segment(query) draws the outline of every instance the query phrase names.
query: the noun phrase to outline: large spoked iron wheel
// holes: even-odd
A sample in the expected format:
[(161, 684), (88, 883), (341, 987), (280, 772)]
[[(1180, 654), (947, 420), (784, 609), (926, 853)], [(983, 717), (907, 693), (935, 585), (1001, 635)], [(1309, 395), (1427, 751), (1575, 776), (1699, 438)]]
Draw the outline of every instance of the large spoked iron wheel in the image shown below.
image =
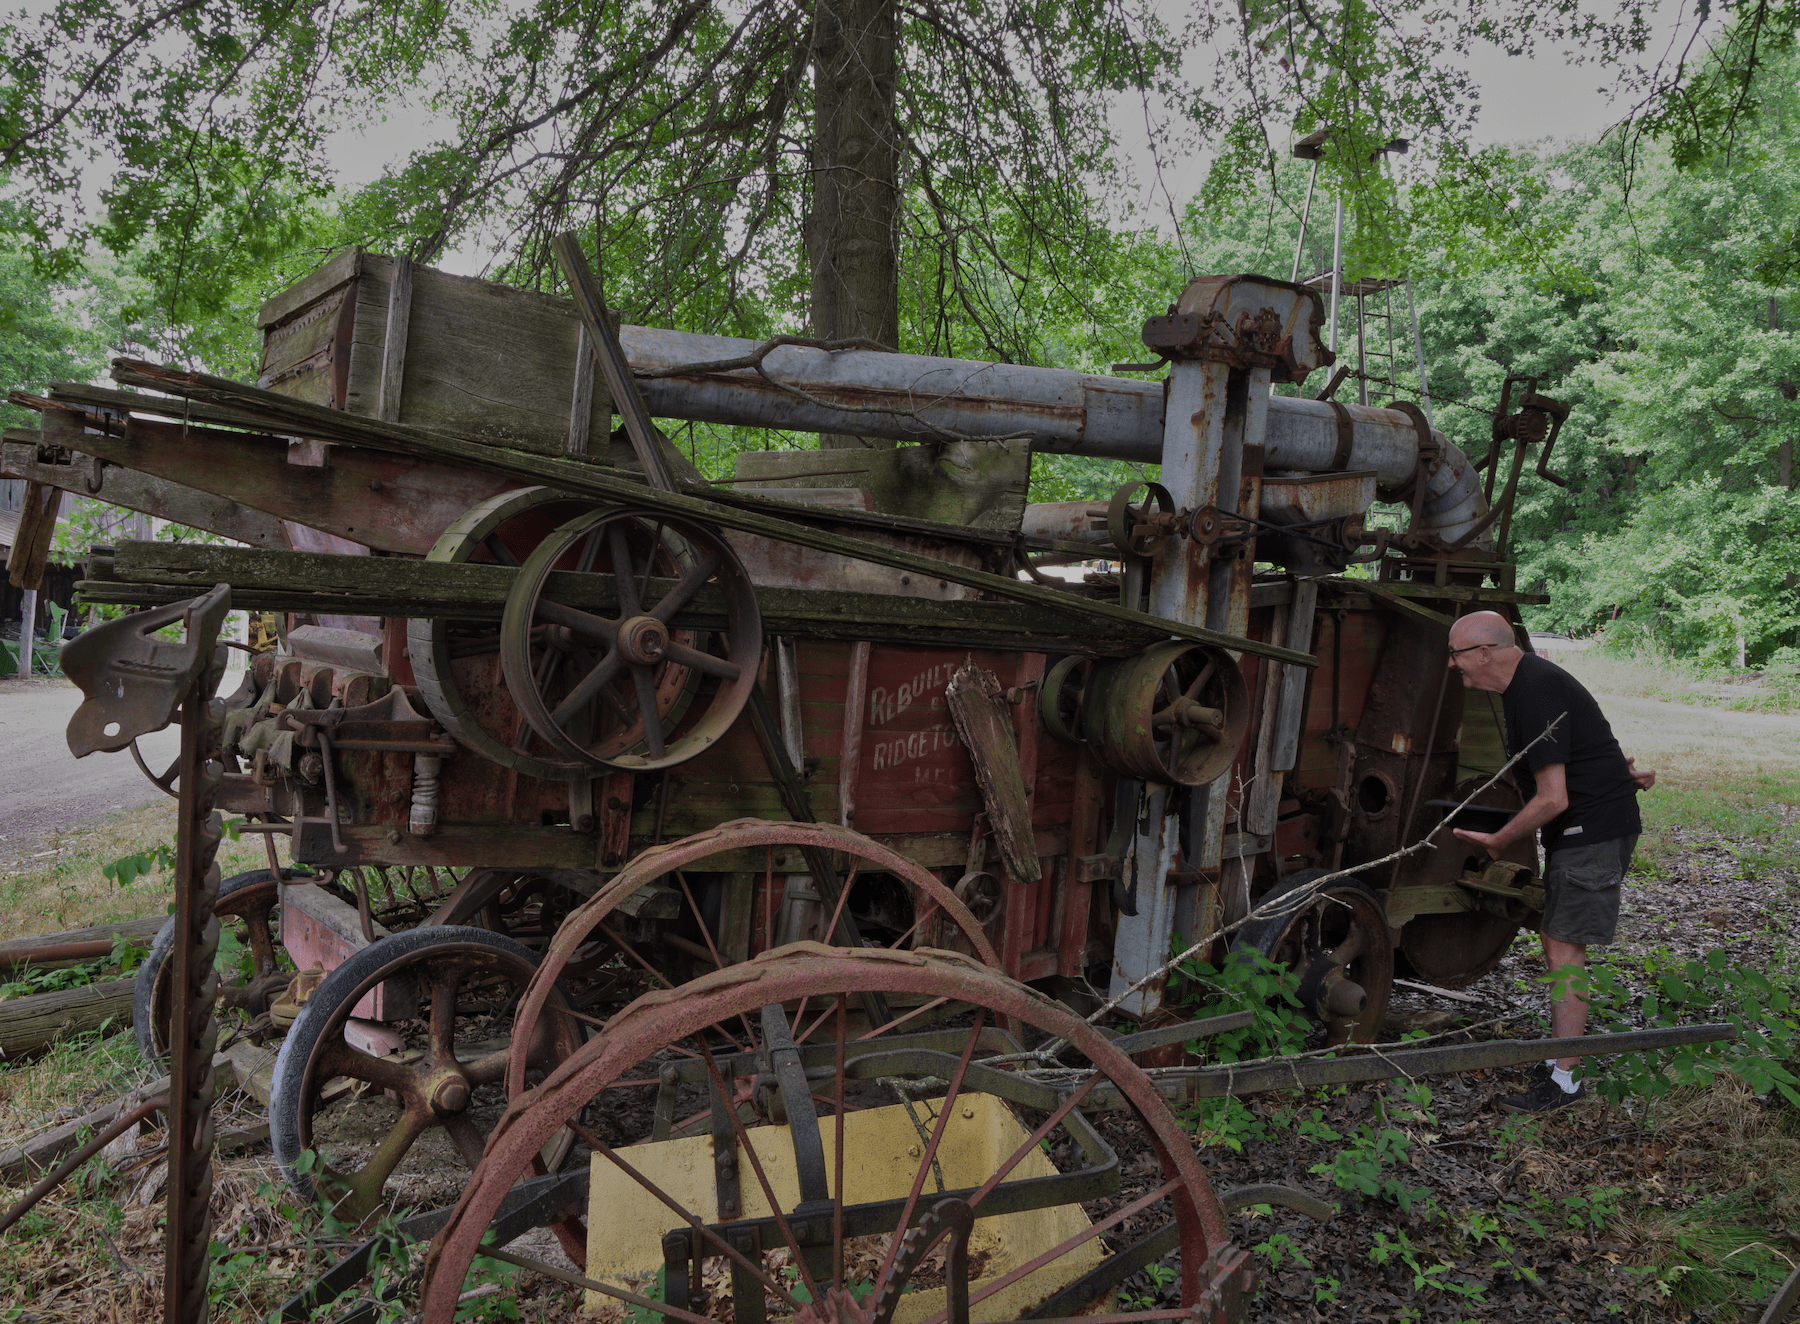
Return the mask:
[[(307, 1001), (276, 1060), (270, 1105), (271, 1144), (285, 1176), (300, 1193), (318, 1198), (346, 1223), (359, 1224), (397, 1197), (412, 1205), (442, 1204), (454, 1197), (482, 1157), (486, 1136), (505, 1107), (504, 1072), (515, 1029), (512, 1009), (538, 964), (531, 950), (505, 936), (465, 926), (428, 926), (380, 939), (332, 971)], [(528, 1081), (541, 1078), (576, 1050), (583, 1036), (565, 988), (557, 987), (538, 1016), (530, 1039), (518, 1045)], [(384, 984), (388, 1016), (396, 1001), (411, 999), (406, 1018), (376, 1024), (356, 1018), (365, 997)], [(547, 1138), (542, 1159), (552, 1170), (568, 1153), (569, 1136)]]
[[(1276, 905), (1278, 914), (1246, 924), (1231, 945), (1234, 953), (1251, 947), (1299, 975), (1299, 998), (1307, 1013), (1323, 1025), (1327, 1043), (1373, 1042), (1378, 1036), (1392, 990), (1394, 956), (1384, 909), (1375, 894), (1352, 877), (1334, 881), (1305, 899), (1293, 895), (1329, 871), (1319, 869), (1298, 871), (1258, 901), (1257, 907)], [(1290, 905), (1282, 906), (1282, 897), (1294, 897)]]
[[(508, 1111), (426, 1262), (422, 1319), (451, 1324), (488, 1223), (549, 1138), (566, 1126), (596, 1155), (591, 1208), (607, 1210), (607, 1225), (592, 1229), (583, 1274), (587, 1288), (689, 1323), (758, 1324), (772, 1316), (823, 1324), (881, 1324), (1102, 1315), (1119, 1324), (1170, 1318), (1237, 1319), (1254, 1283), (1187, 1134), (1147, 1075), (1065, 1007), (957, 953), (853, 951), (800, 942), (637, 1001)], [(963, 1009), (957, 1020), (928, 1034), (858, 1038), (851, 1027), (856, 998), (874, 989), (890, 1000), (938, 1000)], [(1179, 1252), (1178, 1310), (1142, 1309), (1116, 1295), (1123, 1280), (1172, 1248)], [(1021, 1076), (1008, 1066), (1022, 1041), (1038, 1044), (1063, 1038), (1073, 1070), (1059, 1087)], [(643, 1299), (661, 1273), (663, 1305)], [(1005, 1020), (1021, 1039), (995, 1029)]]

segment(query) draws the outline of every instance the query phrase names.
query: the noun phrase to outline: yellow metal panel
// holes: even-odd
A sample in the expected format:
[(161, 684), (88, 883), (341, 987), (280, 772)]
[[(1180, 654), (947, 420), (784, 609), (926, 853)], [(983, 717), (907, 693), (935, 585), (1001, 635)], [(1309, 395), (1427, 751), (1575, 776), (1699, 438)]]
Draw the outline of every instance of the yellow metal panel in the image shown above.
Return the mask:
[[(661, 1237), (681, 1222), (666, 1206), (599, 1154), (592, 1157), (587, 1274), (597, 1279), (642, 1291), (662, 1265)], [(845, 1119), (845, 1191), (850, 1205), (905, 1197), (917, 1171), (924, 1144), (902, 1105), (849, 1113)], [(960, 1096), (938, 1150), (946, 1190), (979, 1186), (1029, 1137), (1003, 1100), (986, 1094)], [(1086, 1229), (1088, 1224), (1078, 1205), (1063, 1206), (977, 1220), (971, 1254), (986, 1257), (971, 1290)], [(626, 1148), (621, 1155), (682, 1207), (708, 1223), (719, 1222), (709, 1134)], [(974, 1306), (975, 1321), (1014, 1320), (1031, 1305), (1098, 1264), (1104, 1252), (1097, 1238)], [(784, 1213), (800, 1203), (792, 1147), (785, 1127), (750, 1128), (749, 1139)], [(908, 1294), (896, 1313), (896, 1324), (913, 1324), (944, 1308), (942, 1287)], [(767, 1217), (770, 1207), (754, 1172), (740, 1151), (738, 1167), (744, 1218)], [(1010, 1173), (1008, 1181), (1056, 1175), (1048, 1157), (1035, 1147)], [(828, 1175), (835, 1170), (836, 1123), (829, 1116), (820, 1122)], [(914, 1117), (929, 1136), (941, 1099), (914, 1104)], [(585, 1302), (589, 1310), (618, 1304), (590, 1291)], [(920, 1202), (928, 1208), (937, 1188), (929, 1175)]]

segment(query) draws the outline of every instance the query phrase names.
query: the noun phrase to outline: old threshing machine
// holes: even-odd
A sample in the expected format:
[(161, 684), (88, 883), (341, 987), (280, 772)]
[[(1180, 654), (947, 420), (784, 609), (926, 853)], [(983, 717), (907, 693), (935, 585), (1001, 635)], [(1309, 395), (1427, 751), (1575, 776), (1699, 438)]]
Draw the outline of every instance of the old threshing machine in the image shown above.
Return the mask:
[[(1205, 1033), (1168, 1005), (1167, 959), (1286, 889), (1392, 855), (1503, 762), (1493, 704), (1448, 682), (1445, 630), (1458, 612), (1523, 603), (1503, 554), (1513, 493), (1531, 447), (1547, 455), (1564, 410), (1534, 393), (1498, 415), (1485, 477), (1409, 403), (1374, 409), (1271, 392), (1327, 364), (1316, 292), (1252, 275), (1198, 279), (1143, 334), (1168, 371), (1152, 382), (785, 340), (763, 344), (610, 324), (578, 252), (562, 245), (573, 304), (353, 250), (269, 303), (256, 385), (121, 360), (115, 389), (60, 384), (39, 400), (40, 432), (8, 431), (1, 471), (225, 535), (234, 545), (127, 543), (92, 553), (84, 600), (145, 608), (70, 645), (64, 666), (89, 692), (70, 744), (117, 751), (216, 681), (208, 641), (226, 607), (281, 614), (283, 649), (257, 655), (220, 714), (188, 702), (182, 764), (153, 778), (181, 794), (192, 905), (171, 922), (141, 977), (136, 1033), (204, 1098), (199, 1029), (215, 1001), (284, 1034), (272, 1089), (273, 1144), (292, 1181), (358, 1220), (387, 1205), (437, 1206), (425, 1318), (447, 1321), (489, 1227), (554, 1223), (591, 1301), (637, 1301), (674, 1318), (984, 1319), (1237, 1316), (1252, 1278), (1166, 1098), (1225, 1092), (1179, 1046)], [(1441, 848), (1372, 866), (1222, 940), (1292, 966), (1307, 1010), (1334, 1043), (1376, 1035), (1396, 969), (1451, 987), (1488, 972), (1540, 903), (1529, 857), (1487, 865), (1444, 835)], [(651, 417), (856, 436), (862, 447), (743, 452), (733, 482), (705, 483)], [(1108, 500), (1028, 504), (1033, 454), (1101, 455), (1162, 466)], [(208, 800), (289, 849), (291, 864), (205, 885)], [(1158, 1306), (1127, 1310), (1119, 1284), (1174, 1251), (1181, 1271)], [(208, 907), (240, 932), (243, 950), (214, 997)], [(187, 621), (183, 645), (154, 632)]]

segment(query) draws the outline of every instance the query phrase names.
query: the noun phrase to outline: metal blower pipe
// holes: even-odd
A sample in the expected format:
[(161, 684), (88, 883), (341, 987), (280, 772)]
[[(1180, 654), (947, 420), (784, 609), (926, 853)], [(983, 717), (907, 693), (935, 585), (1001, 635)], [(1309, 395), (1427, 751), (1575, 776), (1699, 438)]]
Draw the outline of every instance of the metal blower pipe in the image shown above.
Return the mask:
[[(619, 328), (622, 345), (651, 415), (722, 424), (839, 433), (902, 441), (930, 440), (941, 429), (970, 436), (1017, 438), (1038, 452), (1160, 463), (1163, 437), (1163, 384), (1048, 368), (863, 350), (830, 352), (801, 346), (778, 346), (761, 359), (762, 374), (750, 366), (648, 378), (646, 372), (740, 359), (757, 351), (759, 341), (626, 325)], [(1328, 403), (1278, 395), (1269, 400), (1265, 444), (1268, 469), (1313, 472), (1328, 471), (1338, 448), (1337, 415)], [(1407, 484), (1416, 466), (1417, 437), (1410, 418), (1397, 411), (1349, 404), (1354, 436), (1344, 470), (1376, 470), (1384, 487)], [(1479, 486), (1466, 455), (1444, 443), (1439, 467), (1430, 477), (1421, 517), (1422, 529), (1452, 539), (1468, 529), (1480, 514)]]

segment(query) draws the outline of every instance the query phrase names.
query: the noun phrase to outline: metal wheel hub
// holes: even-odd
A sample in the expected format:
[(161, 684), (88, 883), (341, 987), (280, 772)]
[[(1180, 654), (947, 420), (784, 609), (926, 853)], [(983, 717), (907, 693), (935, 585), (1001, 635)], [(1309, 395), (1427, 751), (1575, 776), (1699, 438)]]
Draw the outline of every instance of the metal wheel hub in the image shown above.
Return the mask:
[(669, 632), (662, 622), (651, 616), (639, 615), (625, 621), (619, 626), (618, 638), (620, 651), (629, 662), (639, 665), (653, 665), (663, 658), (669, 642)]
[(460, 1072), (452, 1071), (446, 1073), (443, 1078), (428, 1087), (431, 1108), (438, 1117), (445, 1117), (466, 1111), (472, 1099), (472, 1091), (468, 1079)]

